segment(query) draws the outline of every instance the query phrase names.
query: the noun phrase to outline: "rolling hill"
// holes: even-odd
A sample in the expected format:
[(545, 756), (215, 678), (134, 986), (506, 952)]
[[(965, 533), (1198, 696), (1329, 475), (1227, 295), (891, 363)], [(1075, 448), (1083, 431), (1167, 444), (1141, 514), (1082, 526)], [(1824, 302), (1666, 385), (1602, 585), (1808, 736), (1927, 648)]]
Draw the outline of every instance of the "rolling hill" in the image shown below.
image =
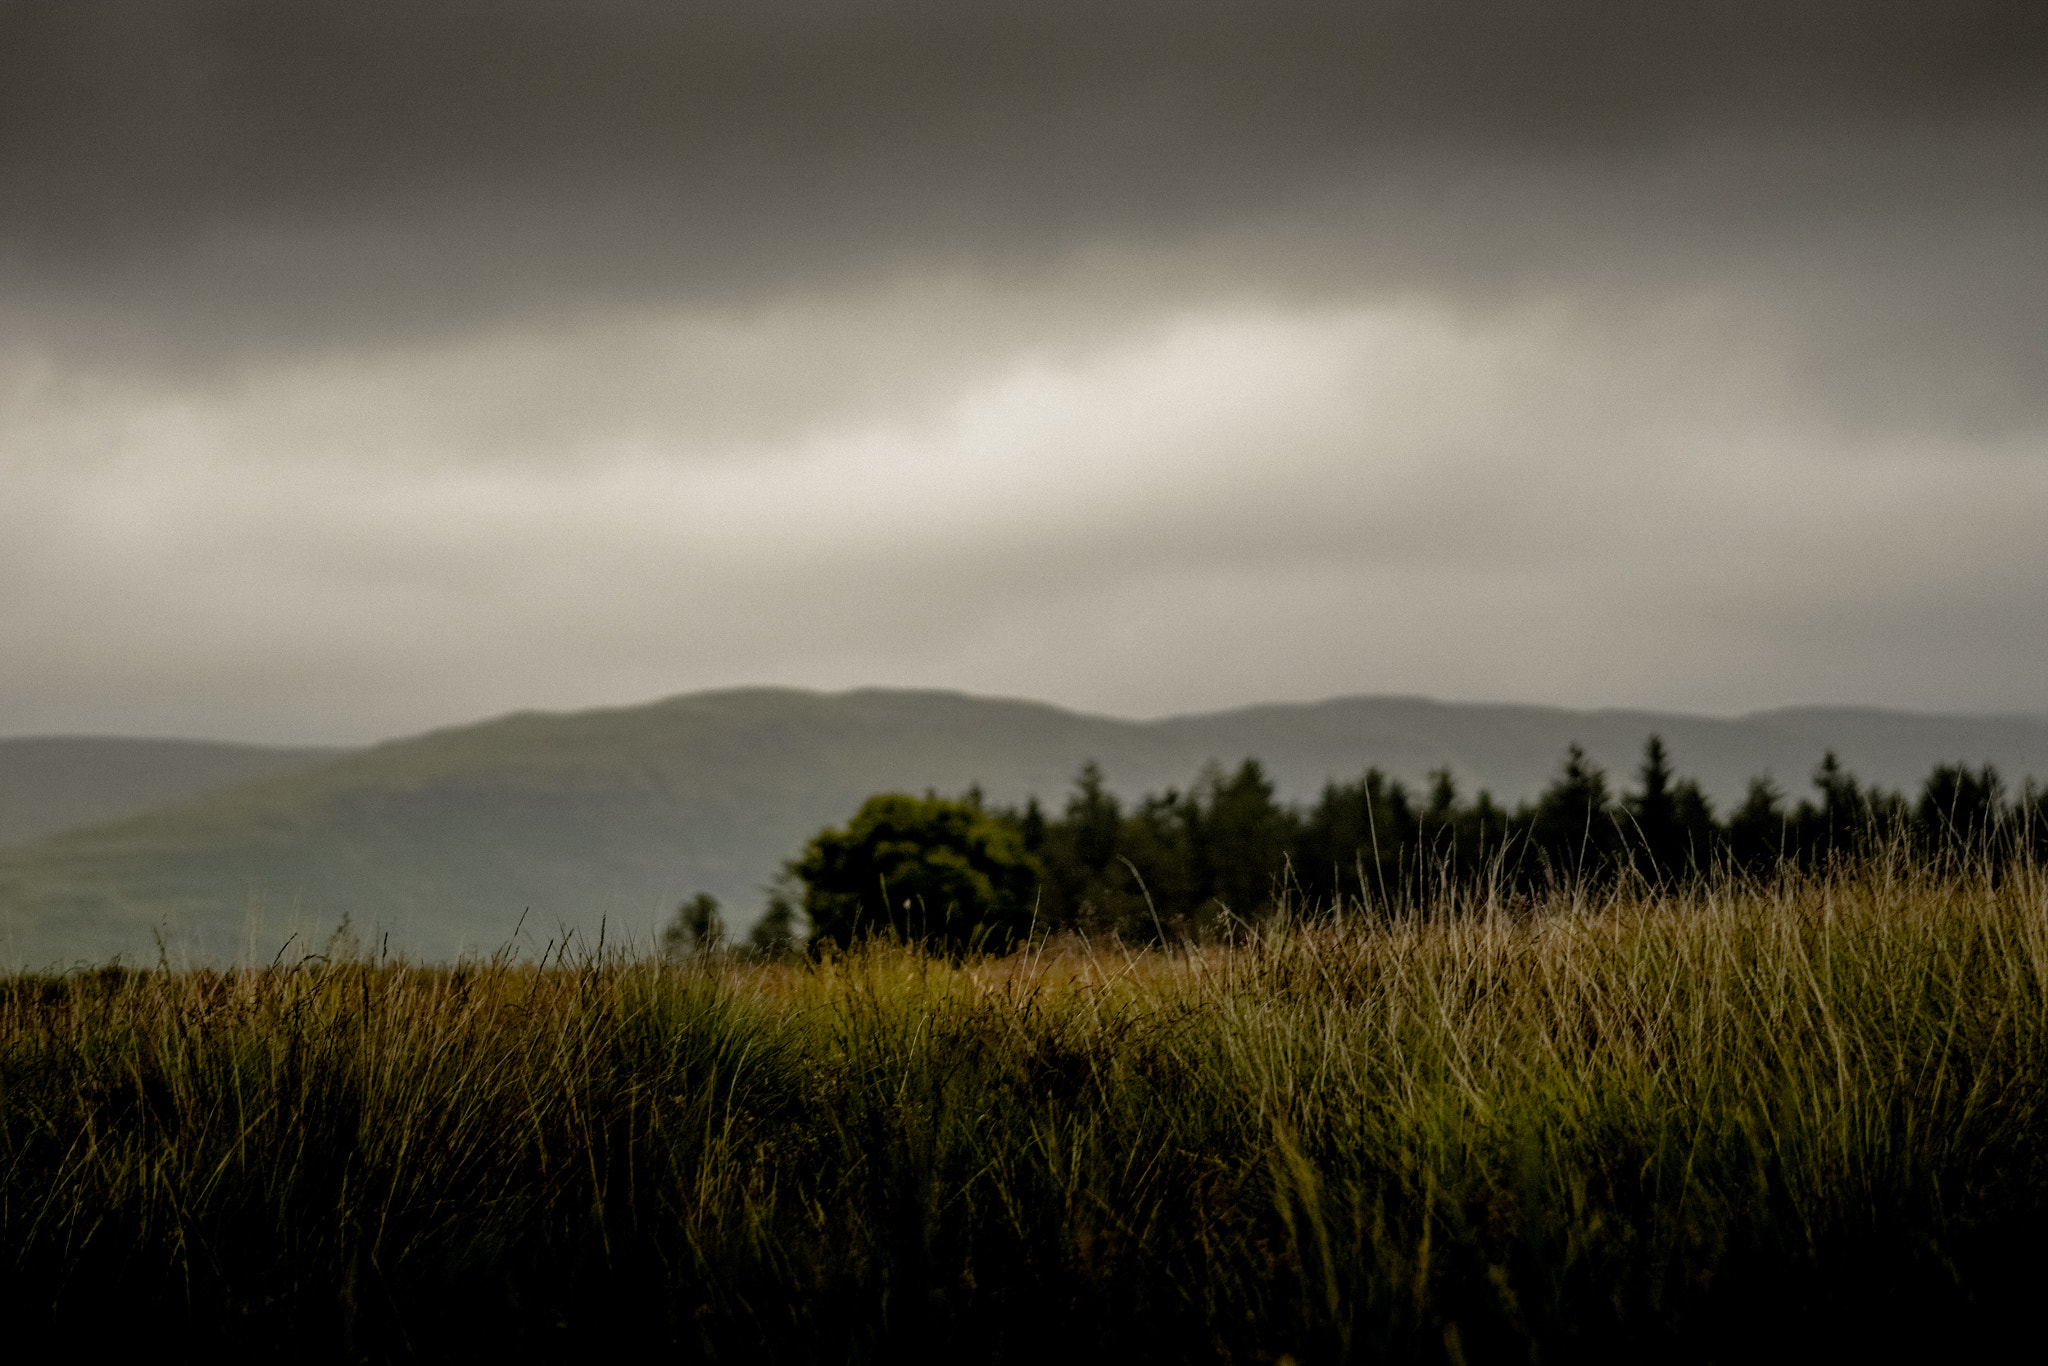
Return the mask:
[(290, 748), (183, 740), (59, 736), (0, 739), (0, 850), (78, 827), (120, 819), (168, 802), (188, 798), (231, 783), (268, 775), (341, 754), (334, 748)]
[(1678, 765), (1726, 803), (1751, 775), (1769, 772), (1795, 793), (1826, 747), (1867, 780), (1911, 790), (1935, 761), (1996, 762), (2009, 777), (2048, 772), (2048, 720), (2024, 717), (1967, 718), (1808, 708), (1721, 719), (1639, 712), (1448, 704), (1408, 698), (1355, 698), (1138, 722), (1083, 715), (1040, 704), (933, 692), (870, 690), (828, 695), (775, 688), (693, 694), (637, 707), (564, 714), (526, 713), (296, 764), (128, 816), (0, 852), (0, 960), (39, 967), (110, 958), (154, 960), (159, 940), (174, 958), (274, 953), (290, 934), (315, 947), (341, 919), (417, 957), (492, 950), (515, 934), (537, 946), (564, 929), (644, 940), (678, 898), (701, 889), (719, 895), (742, 924), (758, 909), (760, 887), (821, 825), (842, 821), (867, 794), (888, 789), (959, 791), (976, 782), (996, 801), (1036, 794), (1056, 808), (1080, 763), (1093, 757), (1124, 794), (1188, 785), (1206, 761), (1260, 757), (1287, 798), (1309, 799), (1328, 778), (1353, 777), (1370, 763), (1416, 781), (1438, 765), (1510, 802), (1536, 793), (1574, 740), (1623, 778), (1652, 730), (1666, 737)]

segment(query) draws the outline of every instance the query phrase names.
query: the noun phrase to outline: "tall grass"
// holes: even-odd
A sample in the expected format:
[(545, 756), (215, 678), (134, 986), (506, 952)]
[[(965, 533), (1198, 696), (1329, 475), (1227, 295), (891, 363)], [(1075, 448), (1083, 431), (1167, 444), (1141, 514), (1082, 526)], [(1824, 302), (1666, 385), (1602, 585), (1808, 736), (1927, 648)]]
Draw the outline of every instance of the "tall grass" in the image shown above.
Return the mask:
[(449, 968), (350, 959), (225, 972), (104, 972), (0, 983), (0, 1304), (16, 1327), (148, 1334), (346, 1359), (659, 1346), (666, 1355), (844, 1361), (943, 1351), (976, 1361), (1115, 1356), (1135, 1360), (1575, 1360), (1652, 1351), (1703, 1360), (1918, 1342), (1952, 1349), (2023, 1314), (2048, 1264), (2048, 878), (1880, 863), (1827, 876), (1513, 902), (1457, 893), (1399, 920), (1348, 912), (1246, 932), (1236, 943), (1140, 954), (1072, 941), (960, 964), (878, 944), (813, 965), (610, 958), (540, 967), (504, 959)]

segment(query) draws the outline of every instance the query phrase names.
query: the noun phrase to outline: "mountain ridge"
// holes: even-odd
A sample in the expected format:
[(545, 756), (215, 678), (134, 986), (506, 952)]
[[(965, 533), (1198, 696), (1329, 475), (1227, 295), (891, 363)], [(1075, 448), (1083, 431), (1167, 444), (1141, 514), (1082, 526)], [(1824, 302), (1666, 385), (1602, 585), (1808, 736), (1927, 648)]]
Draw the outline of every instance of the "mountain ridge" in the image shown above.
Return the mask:
[(1035, 796), (1057, 809), (1082, 763), (1093, 759), (1125, 798), (1193, 782), (1205, 763), (1260, 759), (1283, 798), (1300, 802), (1372, 765), (1414, 784), (1446, 765), (1468, 793), (1484, 787), (1509, 804), (1532, 796), (1554, 775), (1567, 744), (1579, 743), (1624, 786), (1648, 733), (1662, 734), (1679, 766), (1726, 806), (1752, 776), (1768, 773), (1795, 795), (1827, 748), (1868, 781), (1913, 790), (1934, 762), (1996, 763), (2010, 780), (2048, 772), (2048, 718), (1954, 717), (1866, 708), (1783, 708), (1733, 719), (1616, 708), (1580, 711), (1525, 704), (1446, 703), (1419, 697), (1352, 696), (1135, 721), (943, 690), (730, 688), (577, 712), (522, 711), (287, 765), (108, 821), (0, 851), (0, 959), (36, 965), (155, 956), (157, 935), (176, 952), (214, 958), (257, 950), (296, 932), (302, 943), (323, 938), (343, 917), (410, 953), (433, 957), (493, 950), (524, 917), (534, 934), (573, 929), (644, 939), (676, 900), (701, 889), (722, 897), (736, 923), (752, 915), (763, 883), (822, 825), (843, 821), (866, 795), (881, 790), (960, 792), (973, 783), (1002, 804)]

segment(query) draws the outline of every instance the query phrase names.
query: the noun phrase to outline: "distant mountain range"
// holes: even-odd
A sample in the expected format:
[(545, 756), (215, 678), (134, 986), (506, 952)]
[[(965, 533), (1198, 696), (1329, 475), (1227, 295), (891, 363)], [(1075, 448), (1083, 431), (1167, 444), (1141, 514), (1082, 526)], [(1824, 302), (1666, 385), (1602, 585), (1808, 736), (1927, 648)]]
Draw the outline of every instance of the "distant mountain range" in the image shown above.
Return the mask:
[(747, 689), (687, 695), (643, 706), (566, 714), (526, 713), (348, 752), (94, 738), (0, 741), (0, 891), (0, 962), (42, 967), (108, 959), (211, 958), (317, 946), (345, 915), (361, 934), (421, 958), (495, 949), (515, 933), (537, 944), (566, 929), (644, 941), (678, 899), (702, 889), (721, 897), (738, 925), (759, 910), (761, 888), (820, 826), (842, 821), (873, 791), (982, 788), (991, 801), (1062, 804), (1079, 765), (1092, 758), (1125, 796), (1191, 783), (1205, 763), (1260, 758), (1285, 798), (1300, 801), (1373, 765), (1418, 784), (1437, 766), (1509, 803), (1532, 797), (1556, 772), (1567, 744), (1578, 742), (1625, 787), (1648, 734), (1662, 734), (1678, 765), (1725, 805), (1753, 775), (1770, 774), (1795, 796), (1830, 747), (1864, 780), (1913, 791), (1937, 761), (1994, 762), (2011, 781), (2048, 772), (2048, 718), (1944, 716), (1809, 707), (1725, 718), (1365, 697), (1138, 722), (1075, 713), (1040, 704), (938, 692)]

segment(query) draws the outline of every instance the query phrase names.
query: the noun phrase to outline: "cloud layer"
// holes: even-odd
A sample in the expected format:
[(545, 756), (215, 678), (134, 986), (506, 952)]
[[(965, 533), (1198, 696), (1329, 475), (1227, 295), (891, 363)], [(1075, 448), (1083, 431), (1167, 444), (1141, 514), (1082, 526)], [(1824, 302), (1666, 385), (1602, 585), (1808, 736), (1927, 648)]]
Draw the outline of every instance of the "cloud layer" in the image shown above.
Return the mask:
[(2025, 4), (948, 4), (0, 4), (0, 642), (0, 731), (103, 729), (354, 740), (521, 705), (576, 705), (734, 682), (947, 684), (1137, 714), (1354, 691), (1731, 710), (1803, 700), (2042, 711), (2048, 516), (2048, 16)]

